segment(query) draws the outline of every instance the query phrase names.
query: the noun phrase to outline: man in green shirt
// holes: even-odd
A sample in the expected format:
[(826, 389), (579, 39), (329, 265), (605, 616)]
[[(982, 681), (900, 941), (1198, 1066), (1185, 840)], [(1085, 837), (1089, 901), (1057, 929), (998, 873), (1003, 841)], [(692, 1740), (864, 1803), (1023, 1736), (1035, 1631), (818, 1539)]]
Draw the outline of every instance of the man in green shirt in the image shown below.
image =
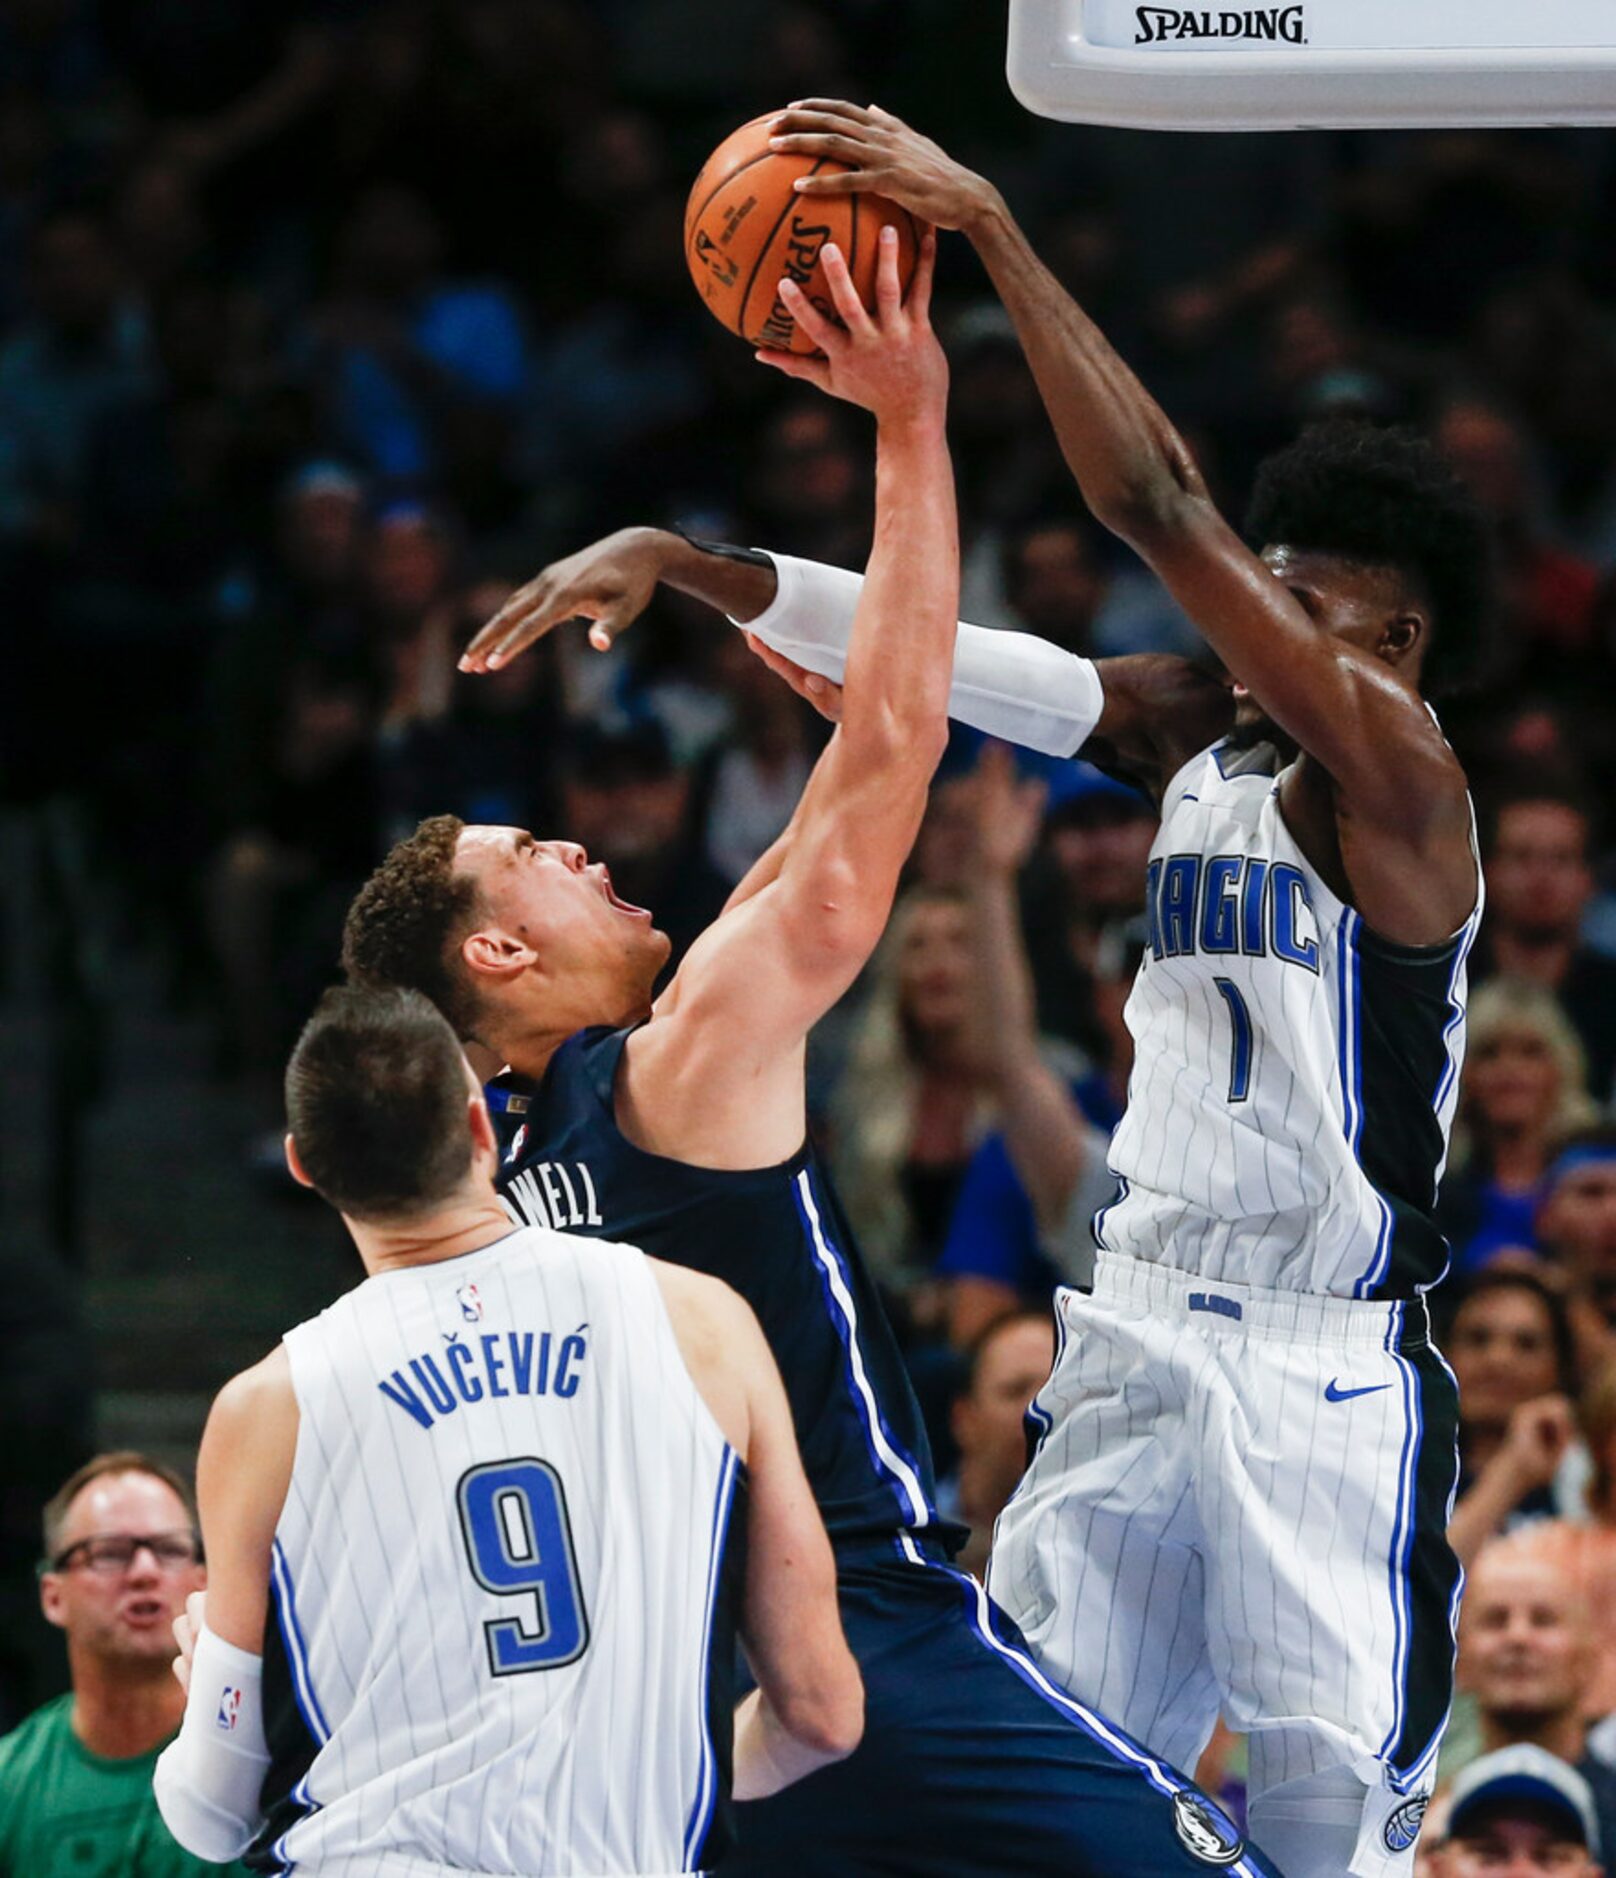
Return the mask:
[(175, 1652), (172, 1624), (189, 1594), (205, 1584), (193, 1506), (186, 1485), (173, 1471), (134, 1452), (98, 1456), (72, 1476), (45, 1509), (41, 1603), (46, 1618), (66, 1634), (72, 1692), (44, 1705), (0, 1742), (0, 1878), (180, 1878), (243, 1868), (206, 1865), (177, 1846), (159, 1816), (151, 1785), (156, 1756), (179, 1729), (186, 1699), (170, 1668)]

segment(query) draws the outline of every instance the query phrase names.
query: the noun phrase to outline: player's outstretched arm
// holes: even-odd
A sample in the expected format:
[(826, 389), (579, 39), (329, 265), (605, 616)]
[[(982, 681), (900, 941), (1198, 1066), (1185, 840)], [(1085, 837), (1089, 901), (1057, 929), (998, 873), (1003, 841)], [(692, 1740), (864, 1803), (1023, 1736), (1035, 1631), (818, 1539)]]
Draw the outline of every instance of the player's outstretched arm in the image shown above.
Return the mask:
[[(814, 100), (783, 114), (776, 145), (792, 153), (834, 158), (852, 169), (803, 179), (806, 195), (877, 191), (941, 226), (965, 231), (987, 268), (1014, 322), (1070, 468), (1095, 516), (1136, 550), (1169, 587), (1228, 667), (1283, 729), (1330, 772), (1351, 816), (1396, 840), (1441, 856), (1444, 872), (1469, 840), (1463, 774), (1420, 700), (1381, 660), (1321, 631), (1299, 600), (1242, 541), (1217, 510), (1184, 440), (1105, 337), (1036, 256), (996, 190), (890, 114), (837, 101)], [(1453, 896), (1469, 907), (1473, 878)]]
[(947, 700), (957, 612), (958, 548), (953, 478), (945, 440), (946, 366), (925, 311), (931, 248), (926, 244), (907, 304), (899, 299), (895, 242), (883, 240), (875, 314), (861, 308), (838, 256), (825, 262), (846, 330), (824, 321), (799, 293), (786, 291), (794, 313), (825, 351), (820, 361), (771, 355), (782, 370), (867, 405), (877, 418), (876, 524), (873, 551), (849, 646), (840, 724), (814, 770), (771, 878), (728, 908), (691, 949), (648, 1025), (631, 1037), (618, 1093), (620, 1115), (643, 1147), (713, 1167), (764, 1166), (796, 1152), (802, 1135), (801, 1052), (808, 1029), (848, 988), (880, 938), (947, 734)]
[[(845, 568), (715, 541), (697, 541), (664, 528), (621, 528), (544, 569), (510, 597), (466, 649), (459, 666), (478, 673), (498, 669), (563, 623), (590, 619), (590, 643), (603, 652), (642, 614), (660, 585), (717, 609), (794, 668), (841, 685), (864, 577)], [(1074, 755), (1106, 713), (1113, 732), (1142, 688), (1159, 707), (1153, 720), (1170, 713), (1186, 682), (1208, 700), (1206, 678), (1182, 659), (1108, 659), (1097, 665), (1030, 633), (1006, 633), (961, 620), (955, 630), (955, 668), (949, 684), (949, 716), (975, 730), (1058, 758)], [(1227, 694), (1210, 687), (1210, 702), (1227, 717)]]
[(197, 1498), (209, 1576), (207, 1592), (175, 1625), (180, 1654), (175, 1669), (188, 1692), (181, 1732), (159, 1759), (153, 1783), (160, 1810), (176, 1841), (198, 1857), (220, 1863), (236, 1858), (249, 1845), (260, 1823), (259, 1795), (269, 1760), (261, 1709), (262, 1654), (274, 1533), (290, 1482), (299, 1418), (284, 1347), (225, 1386), (211, 1410), (198, 1457)]
[(654, 1261), (650, 1262), (691, 1376), (730, 1444), (748, 1466), (747, 1561), (741, 1632), (759, 1686), (736, 1711), (733, 1793), (738, 1800), (759, 1799), (853, 1751), (863, 1733), (862, 1679), (841, 1630), (831, 1547), (802, 1467), (785, 1393), (773, 1358), (752, 1310), (734, 1291), (713, 1277)]

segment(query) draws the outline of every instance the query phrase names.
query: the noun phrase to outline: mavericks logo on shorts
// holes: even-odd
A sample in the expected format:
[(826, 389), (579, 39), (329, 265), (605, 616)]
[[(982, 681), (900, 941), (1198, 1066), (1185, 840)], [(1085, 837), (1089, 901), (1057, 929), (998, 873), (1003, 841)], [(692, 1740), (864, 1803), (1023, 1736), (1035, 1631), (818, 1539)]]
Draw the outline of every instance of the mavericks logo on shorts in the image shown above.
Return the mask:
[(1193, 1857), (1205, 1864), (1220, 1867), (1232, 1865), (1244, 1854), (1245, 1845), (1228, 1820), (1202, 1796), (1188, 1789), (1175, 1794), (1173, 1804), (1175, 1829), (1181, 1842)]
[(1383, 1838), (1387, 1851), (1400, 1854), (1412, 1847), (1418, 1837), (1423, 1819), (1429, 1805), (1430, 1795), (1423, 1795), (1407, 1801), (1391, 1814), (1384, 1829)]

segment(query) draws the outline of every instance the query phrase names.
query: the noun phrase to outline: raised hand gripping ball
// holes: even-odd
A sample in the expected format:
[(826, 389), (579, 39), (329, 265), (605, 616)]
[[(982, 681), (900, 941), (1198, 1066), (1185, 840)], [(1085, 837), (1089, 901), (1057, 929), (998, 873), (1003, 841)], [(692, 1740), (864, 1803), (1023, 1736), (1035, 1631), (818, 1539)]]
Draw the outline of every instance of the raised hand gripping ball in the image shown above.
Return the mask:
[(861, 300), (873, 307), (879, 231), (888, 222), (898, 229), (900, 283), (907, 294), (918, 254), (918, 230), (908, 211), (876, 195), (803, 196), (791, 187), (799, 175), (840, 171), (848, 167), (829, 159), (779, 154), (768, 149), (771, 127), (779, 113), (769, 113), (745, 124), (723, 141), (706, 161), (691, 191), (685, 215), (685, 255), (694, 283), (719, 322), (754, 346), (810, 354), (815, 350), (779, 300), (780, 279), (793, 278), (825, 317), (836, 320), (818, 257), (827, 242), (834, 241), (842, 250)]

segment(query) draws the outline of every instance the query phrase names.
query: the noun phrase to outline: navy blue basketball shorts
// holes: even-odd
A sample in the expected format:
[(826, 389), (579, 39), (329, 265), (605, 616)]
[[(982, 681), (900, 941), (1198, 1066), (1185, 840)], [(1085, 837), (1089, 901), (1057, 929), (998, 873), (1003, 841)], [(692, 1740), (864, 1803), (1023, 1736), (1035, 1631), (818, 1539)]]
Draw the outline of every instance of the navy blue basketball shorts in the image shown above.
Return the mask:
[(840, 1606), (845, 1632), (864, 1677), (867, 1725), (855, 1754), (766, 1800), (735, 1807), (738, 1847), (719, 1868), (720, 1878), (838, 1878), (877, 1873), (912, 1878), (1004, 1878), (1004, 1874), (1060, 1874), (1060, 1878), (1203, 1878), (1214, 1869), (1242, 1878), (1280, 1878), (1272, 1865), (1247, 1845), (1225, 1813), (1183, 1776), (1065, 1694), (1039, 1671), (1016, 1628), (973, 1579), (952, 1569), (930, 1544), (905, 1537), (838, 1549)]

